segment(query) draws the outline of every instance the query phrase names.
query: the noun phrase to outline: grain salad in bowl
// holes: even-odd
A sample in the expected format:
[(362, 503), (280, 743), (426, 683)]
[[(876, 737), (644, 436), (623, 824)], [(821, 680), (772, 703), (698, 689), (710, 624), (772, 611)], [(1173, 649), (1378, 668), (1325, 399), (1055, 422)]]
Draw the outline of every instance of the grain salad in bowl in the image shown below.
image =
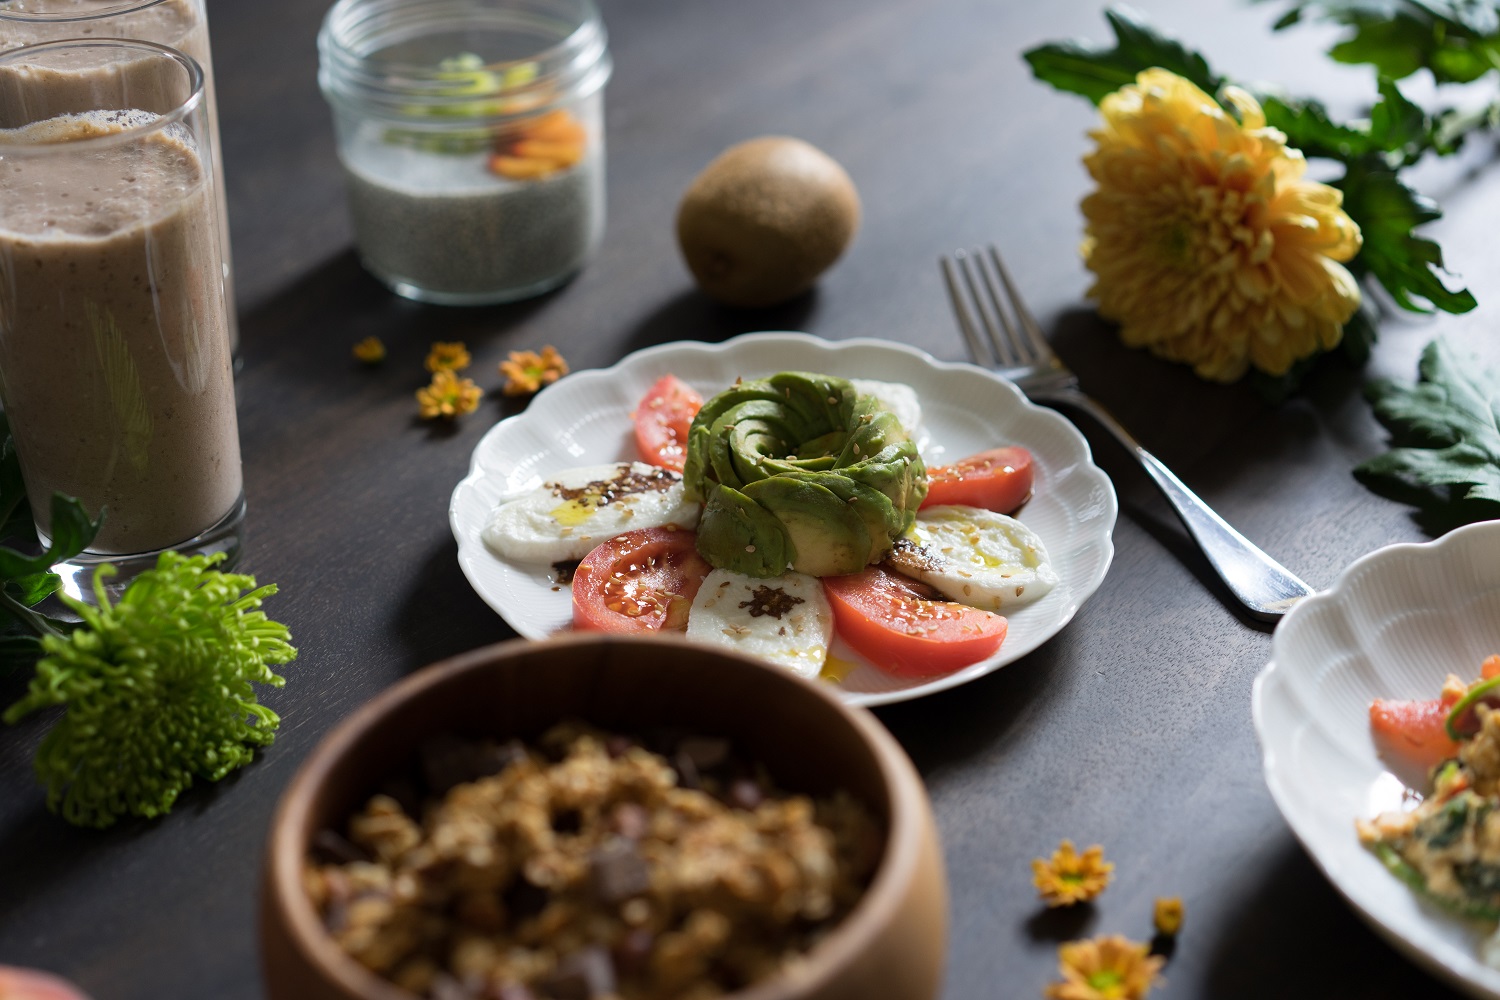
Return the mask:
[(931, 811), (920, 778), (894, 740), (867, 712), (842, 704), (833, 691), (759, 660), (676, 639), (578, 635), (547, 640), (502, 643), (423, 669), (375, 698), (323, 740), (286, 791), (272, 825), (261, 903), (262, 956), (269, 1000), (604, 1000), (691, 1000), (720, 996), (762, 1000), (833, 1000), (878, 995), (894, 1000), (932, 1000), (938, 993), (946, 930), (946, 884)]
[(315, 839), (306, 874), (306, 886), (335, 942), (361, 964), (415, 994), (434, 998), (718, 997), (792, 966), (854, 907), (873, 869), (882, 836), (869, 812), (846, 793), (818, 799), (784, 793), (725, 740), (660, 731), (640, 739), (600, 731), (580, 723), (562, 723), (531, 744), (439, 738), (423, 746), (415, 773), (399, 776), (347, 822), (347, 838), (331, 828)]

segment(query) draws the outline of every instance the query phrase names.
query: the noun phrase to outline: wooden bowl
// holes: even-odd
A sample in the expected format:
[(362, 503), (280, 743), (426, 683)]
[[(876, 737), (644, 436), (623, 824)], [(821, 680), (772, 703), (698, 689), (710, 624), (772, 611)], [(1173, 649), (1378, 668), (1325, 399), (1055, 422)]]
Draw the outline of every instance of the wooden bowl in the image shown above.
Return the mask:
[(945, 954), (947, 890), (936, 831), (923, 784), (902, 748), (866, 710), (843, 705), (826, 686), (806, 682), (770, 664), (672, 639), (576, 635), (536, 642), (517, 640), (477, 650), (426, 668), (382, 693), (331, 732), (305, 761), (281, 801), (271, 827), (259, 908), (262, 962), (269, 1000), (411, 1000), (413, 995), (359, 965), (333, 942), (303, 887), (302, 873), (311, 840), (322, 828), (341, 828), (381, 783), (411, 761), (426, 738), (439, 734), (533, 738), (557, 721), (573, 717), (622, 733), (669, 725), (731, 739), (744, 754), (765, 764), (778, 785), (791, 791), (822, 794), (845, 788), (868, 806), (887, 830), (885, 847), (871, 884), (854, 910), (793, 969), (733, 994), (735, 1000), (927, 1000), (937, 996)]

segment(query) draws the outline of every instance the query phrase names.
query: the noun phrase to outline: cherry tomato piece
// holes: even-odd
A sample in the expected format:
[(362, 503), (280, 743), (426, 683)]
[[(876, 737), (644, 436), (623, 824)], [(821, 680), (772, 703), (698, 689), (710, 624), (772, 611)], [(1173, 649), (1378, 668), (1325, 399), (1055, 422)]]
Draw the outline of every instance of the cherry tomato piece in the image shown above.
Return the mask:
[(1441, 699), (1423, 700), (1398, 700), (1376, 699), (1369, 708), (1372, 734), (1378, 747), (1425, 769), (1457, 755), (1458, 745), (1446, 731), (1446, 720), (1453, 705)]
[(692, 601), (711, 567), (697, 552), (694, 532), (669, 526), (628, 531), (597, 546), (579, 563), (572, 580), (573, 626), (578, 630), (635, 633), (685, 629)]
[(1031, 495), (1034, 481), (1033, 461), (1029, 451), (1023, 447), (1008, 446), (988, 450), (945, 466), (928, 468), (929, 486), (928, 493), (921, 506), (962, 505), (986, 509), (1008, 515), (1020, 508)]
[(661, 377), (650, 389), (633, 414), (637, 447), (643, 461), (680, 472), (684, 469), (688, 433), (692, 420), (704, 403), (701, 395), (674, 375), (668, 374)]
[(836, 631), (848, 644), (873, 664), (891, 675), (906, 678), (927, 678), (944, 676), (993, 655), (1002, 644), (1009, 626), (1005, 617), (945, 600), (932, 588), (879, 565), (856, 574), (824, 578), (824, 587), (834, 613)]

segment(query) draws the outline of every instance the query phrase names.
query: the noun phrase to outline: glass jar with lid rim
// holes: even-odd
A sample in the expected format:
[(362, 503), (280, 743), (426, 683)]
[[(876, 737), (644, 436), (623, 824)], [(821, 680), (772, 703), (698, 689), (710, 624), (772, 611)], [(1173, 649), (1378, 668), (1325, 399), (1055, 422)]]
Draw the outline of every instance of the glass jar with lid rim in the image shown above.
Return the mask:
[(347, 180), (356, 247), (365, 267), (403, 297), (444, 304), (473, 305), (515, 300), (544, 292), (570, 278), (597, 249), (604, 227), (603, 88), (612, 70), (604, 27), (592, 0), (339, 0), (328, 13), (319, 37), (320, 85), (333, 111), (339, 153)]

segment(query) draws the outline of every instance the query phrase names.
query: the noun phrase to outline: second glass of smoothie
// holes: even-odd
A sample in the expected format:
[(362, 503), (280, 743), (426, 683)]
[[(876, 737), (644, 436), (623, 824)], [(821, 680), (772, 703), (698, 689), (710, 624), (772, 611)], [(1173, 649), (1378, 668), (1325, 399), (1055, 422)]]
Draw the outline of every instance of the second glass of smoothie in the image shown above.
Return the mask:
[[(39, 532), (47, 538), (53, 492), (78, 498), (91, 515), (105, 514), (103, 527), (89, 551), (60, 573), (109, 561), (121, 568), (120, 583), (155, 563), (159, 550), (239, 553), (244, 500), (211, 144), (204, 114), (203, 72), (191, 58), (164, 46), (132, 41), (72, 41), (0, 54), (0, 334), (0, 391)], [(81, 65), (94, 66), (86, 99), (50, 85), (56, 74)], [(67, 588), (89, 592), (86, 579)]]
[[(119, 39), (148, 41), (174, 48), (195, 60), (204, 72), (204, 111), (213, 161), (215, 197), (221, 240), (221, 255), (228, 311), (226, 320), (232, 345), (237, 352), (239, 344), (227, 216), (227, 195), (224, 183), (213, 68), (204, 0), (0, 0), (0, 52), (47, 42), (70, 39)], [(58, 67), (46, 85), (54, 91), (50, 101), (58, 107), (67, 93), (78, 94), (84, 108), (96, 74), (114, 72), (83, 55), (72, 65)], [(149, 70), (143, 84), (150, 87)], [(11, 123), (0, 122), (0, 127), (9, 127)]]

